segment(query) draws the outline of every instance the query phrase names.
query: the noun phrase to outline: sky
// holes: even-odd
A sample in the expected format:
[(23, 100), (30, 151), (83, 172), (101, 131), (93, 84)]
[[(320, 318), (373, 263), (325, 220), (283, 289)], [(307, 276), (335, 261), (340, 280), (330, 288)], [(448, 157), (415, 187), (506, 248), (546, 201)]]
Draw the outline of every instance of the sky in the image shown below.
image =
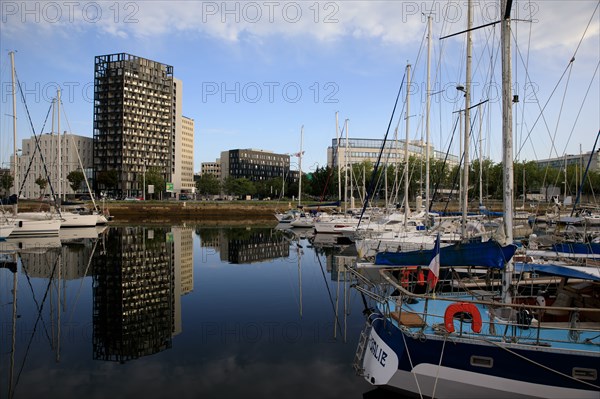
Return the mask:
[[(223, 150), (251, 148), (292, 155), (303, 149), (302, 169), (305, 173), (327, 165), (327, 148), (336, 137), (391, 139), (428, 140), (439, 151), (458, 154), (462, 147), (458, 112), (465, 107), (464, 94), (456, 89), (466, 82), (466, 34), (443, 37), (467, 29), (467, 1), (153, 1), (1, 1), (0, 6), (0, 162), (6, 167), (13, 149), (10, 51), (15, 51), (15, 70), (26, 100), (18, 96), (17, 117), (18, 141), (51, 130), (50, 104), (59, 86), (62, 93), (61, 129), (84, 136), (93, 137), (93, 84), (94, 56), (125, 52), (173, 66), (174, 76), (183, 81), (183, 114), (195, 120), (194, 170), (199, 173), (201, 162), (214, 162)], [(515, 160), (533, 160), (591, 151), (600, 126), (600, 13), (598, 0), (544, 1), (513, 1), (512, 50), (513, 91), (520, 99), (513, 107)], [(473, 27), (488, 25), (472, 32), (471, 104), (484, 103), (470, 111), (473, 128), (469, 146), (471, 158), (482, 156), (501, 162), (500, 56), (499, 35), (499, 1), (473, 1)], [(431, 45), (428, 53), (427, 16), (431, 16)], [(426, 113), (427, 81), (430, 86), (430, 112)], [(407, 82), (407, 63), (411, 65), (410, 86)], [(292, 157), (292, 168), (298, 165), (299, 158)]]

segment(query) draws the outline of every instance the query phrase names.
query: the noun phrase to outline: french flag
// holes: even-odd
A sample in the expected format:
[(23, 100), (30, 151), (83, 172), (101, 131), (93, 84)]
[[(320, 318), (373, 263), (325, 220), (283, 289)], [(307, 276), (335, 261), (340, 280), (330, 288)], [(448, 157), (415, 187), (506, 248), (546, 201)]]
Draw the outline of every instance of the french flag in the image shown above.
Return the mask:
[(432, 260), (430, 262), (429, 267), (429, 271), (427, 280), (430, 287), (435, 287), (439, 278), (440, 270), (440, 236), (438, 232), (434, 247)]

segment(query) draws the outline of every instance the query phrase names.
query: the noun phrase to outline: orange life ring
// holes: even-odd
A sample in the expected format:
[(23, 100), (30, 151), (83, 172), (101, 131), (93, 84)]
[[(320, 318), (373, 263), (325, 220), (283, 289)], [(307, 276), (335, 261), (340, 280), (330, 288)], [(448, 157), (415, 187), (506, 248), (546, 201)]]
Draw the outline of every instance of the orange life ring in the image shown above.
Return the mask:
[(475, 305), (471, 303), (460, 302), (452, 304), (446, 308), (444, 319), (444, 323), (446, 330), (450, 333), (454, 332), (454, 316), (458, 313), (462, 312), (467, 313), (471, 316), (472, 320), (471, 328), (473, 332), (478, 333), (481, 331), (482, 325), (482, 321), (481, 316), (479, 311)]

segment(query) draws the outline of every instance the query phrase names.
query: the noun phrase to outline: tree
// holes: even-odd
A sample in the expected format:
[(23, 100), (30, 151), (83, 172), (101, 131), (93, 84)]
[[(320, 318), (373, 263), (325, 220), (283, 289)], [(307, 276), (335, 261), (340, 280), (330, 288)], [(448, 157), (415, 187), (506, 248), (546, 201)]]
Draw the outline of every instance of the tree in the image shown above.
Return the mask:
[(245, 195), (254, 195), (256, 192), (256, 188), (252, 182), (245, 178), (237, 178), (227, 177), (224, 182), (223, 189), (227, 194), (237, 196), (239, 197)]
[(10, 189), (13, 185), (14, 181), (13, 176), (9, 173), (3, 173), (0, 177), (0, 188), (2, 188), (4, 192), (4, 194), (7, 194)]
[(119, 171), (114, 169), (113, 170), (101, 171), (96, 174), (96, 181), (97, 185), (101, 188), (105, 188), (109, 190), (115, 189), (119, 182)]
[(66, 178), (70, 182), (70, 186), (73, 191), (76, 192), (81, 188), (81, 184), (85, 181), (85, 177), (82, 171), (78, 170), (74, 170), (69, 173)]
[(35, 184), (39, 186), (40, 190), (40, 193), (43, 193), (45, 190), (48, 184), (48, 180), (47, 179), (42, 177), (43, 176), (37, 176), (39, 177), (35, 180)]
[(145, 179), (146, 187), (149, 185), (153, 185), (155, 190), (154, 191), (158, 193), (164, 192), (166, 188), (166, 182), (160, 168), (156, 167), (151, 167), (145, 174)]
[(218, 178), (212, 174), (202, 174), (196, 183), (196, 187), (199, 193), (206, 195), (218, 195), (221, 189), (221, 185)]

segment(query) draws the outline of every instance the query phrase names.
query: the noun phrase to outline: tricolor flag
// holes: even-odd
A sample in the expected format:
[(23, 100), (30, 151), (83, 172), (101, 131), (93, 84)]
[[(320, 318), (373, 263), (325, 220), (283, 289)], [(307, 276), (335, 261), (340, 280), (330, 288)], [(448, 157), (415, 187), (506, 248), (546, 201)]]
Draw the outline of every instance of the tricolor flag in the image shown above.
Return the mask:
[(434, 287), (437, 283), (439, 277), (440, 271), (440, 237), (439, 233), (438, 233), (434, 247), (432, 260), (429, 265), (428, 282), (430, 287)]

